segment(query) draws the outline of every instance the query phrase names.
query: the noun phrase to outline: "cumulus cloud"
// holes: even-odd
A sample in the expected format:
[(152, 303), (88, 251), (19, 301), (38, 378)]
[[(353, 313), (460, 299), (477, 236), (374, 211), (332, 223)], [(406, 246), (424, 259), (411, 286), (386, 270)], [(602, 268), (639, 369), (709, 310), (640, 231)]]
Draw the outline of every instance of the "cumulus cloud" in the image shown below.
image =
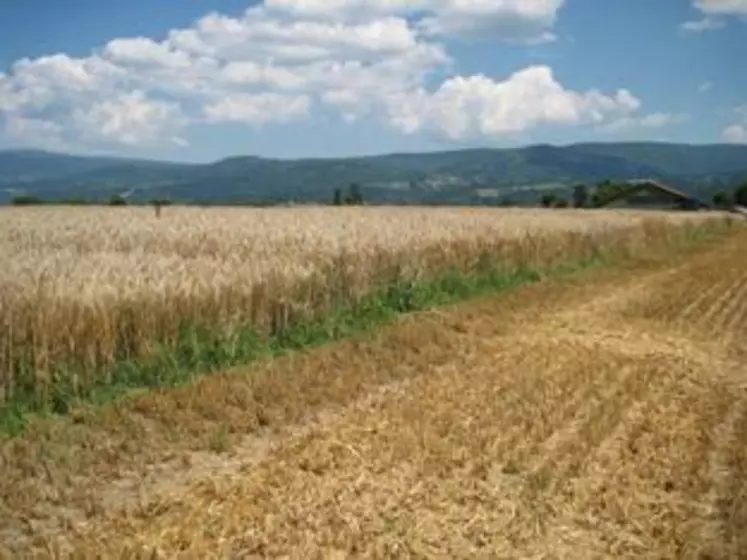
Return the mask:
[(234, 120), (253, 124), (282, 123), (306, 116), (315, 96), (326, 106), (344, 105), (342, 91), (360, 101), (351, 110), (359, 114), (377, 93), (418, 86), (429, 72), (450, 62), (442, 45), (420, 38), (419, 33), (406, 19), (387, 15), (367, 21), (341, 22), (297, 18), (285, 13), (272, 13), (265, 5), (248, 9), (242, 16), (234, 18), (215, 13), (208, 14), (189, 28), (172, 30), (160, 41), (142, 37), (113, 39), (86, 57), (74, 58), (61, 54), (16, 62), (7, 74), (0, 74), (0, 110), (4, 112), (5, 133), (16, 138), (39, 127), (41, 122), (59, 125), (56, 137), (78, 135), (82, 141), (138, 145), (179, 135), (180, 129), (192, 123)]
[(0, 76), (0, 110), (4, 111), (6, 133), (12, 140), (20, 142), (42, 136), (42, 145), (64, 146), (71, 144), (95, 145), (100, 142), (129, 145), (145, 145), (158, 142), (163, 133), (178, 126), (181, 116), (178, 104), (153, 98), (140, 89), (129, 87), (131, 71), (98, 56), (76, 59), (62, 53), (33, 60), (24, 59), (14, 63), (10, 76)]
[(725, 26), (725, 23), (721, 20), (710, 16), (697, 20), (685, 22), (682, 26), (682, 29), (687, 32), (694, 33), (699, 33), (719, 29)]
[(747, 143), (747, 125), (743, 124), (736, 124), (728, 126), (724, 129), (723, 134), (723, 139), (730, 143)]
[(62, 140), (63, 128), (61, 124), (43, 119), (29, 118), (14, 114), (9, 114), (6, 116), (5, 131), (8, 137), (16, 144), (21, 146), (40, 147), (50, 149), (64, 149), (67, 147)]
[(150, 68), (158, 67), (180, 69), (188, 69), (192, 64), (192, 60), (185, 52), (177, 50), (166, 42), (160, 43), (143, 37), (113, 39), (104, 47), (102, 57), (114, 63), (135, 68), (139, 67)]
[(743, 18), (747, 18), (747, 0), (693, 0), (693, 7), (702, 13), (704, 17), (699, 20), (689, 21), (682, 24), (682, 29), (687, 32), (697, 33), (719, 29), (725, 26), (724, 17), (735, 16)]
[(722, 137), (726, 142), (733, 143), (747, 143), (747, 105), (735, 108), (735, 112), (739, 120), (740, 121), (727, 126), (722, 132)]
[(717, 15), (734, 15), (747, 16), (747, 0), (695, 0), (694, 5), (696, 8), (706, 14)]
[(132, 92), (119, 94), (112, 98), (98, 101), (87, 107), (78, 107), (72, 113), (70, 118), (72, 126), (76, 128), (83, 139), (94, 142), (103, 140), (122, 143), (126, 145), (151, 144), (158, 140), (170, 129), (178, 126), (180, 118), (180, 110), (177, 104), (168, 102), (149, 99), (143, 91), (136, 90)]
[(267, 0), (266, 4), (269, 9), (304, 17), (353, 20), (392, 14), (409, 16), (416, 21), (416, 27), (431, 35), (469, 37), (496, 37), (507, 41), (523, 43), (545, 42), (554, 38), (550, 30), (565, 0)]
[(636, 116), (624, 115), (596, 128), (597, 130), (607, 133), (615, 133), (645, 130), (652, 130), (664, 128), (672, 125), (682, 123), (688, 119), (687, 115), (658, 112), (645, 115)]
[(651, 126), (667, 124), (663, 116), (641, 114), (641, 102), (630, 92), (573, 91), (559, 82), (548, 66), (531, 66), (505, 77), (459, 76), (457, 63), (448, 54), (446, 38), (456, 36), (529, 43), (549, 40), (562, 0), (267, 0), (235, 17), (210, 12), (187, 28), (170, 30), (161, 41), (143, 37), (115, 38), (85, 57), (75, 58), (62, 54), (19, 60), (0, 79), (0, 108), (7, 137), (88, 146), (142, 146), (163, 143), (183, 146), (186, 127), (231, 122), (255, 126), (279, 125), (314, 116), (318, 112), (332, 112), (350, 123), (363, 116), (380, 119), (404, 133), (433, 132), (452, 139), (506, 136), (542, 125)]
[(231, 121), (248, 123), (254, 125), (261, 125), (271, 121), (280, 122), (286, 122), (302, 116), (308, 115), (310, 104), (308, 96), (302, 95), (292, 96), (269, 93), (252, 95), (248, 94), (229, 96), (205, 107), (205, 114), (208, 120), (214, 122)]
[(424, 30), (433, 35), (445, 35), (485, 37), (497, 36), (509, 41), (519, 43), (536, 44), (555, 40), (555, 35), (550, 31), (563, 4), (563, 0), (532, 0), (528, 1), (508, 0), (451, 0), (435, 15), (424, 18), (420, 24)]
[(446, 80), (433, 94), (421, 89), (411, 94), (395, 95), (388, 99), (388, 111), (392, 121), (402, 132), (412, 133), (431, 128), (452, 139), (461, 139), (480, 136), (493, 137), (521, 132), (542, 125), (565, 125), (598, 124), (630, 117), (641, 109), (641, 102), (628, 91), (623, 89), (611, 94), (605, 94), (596, 90), (578, 92), (567, 89), (556, 80), (551, 69), (546, 66), (532, 66), (513, 74), (503, 81), (498, 81), (483, 75), (465, 77), (459, 76)]

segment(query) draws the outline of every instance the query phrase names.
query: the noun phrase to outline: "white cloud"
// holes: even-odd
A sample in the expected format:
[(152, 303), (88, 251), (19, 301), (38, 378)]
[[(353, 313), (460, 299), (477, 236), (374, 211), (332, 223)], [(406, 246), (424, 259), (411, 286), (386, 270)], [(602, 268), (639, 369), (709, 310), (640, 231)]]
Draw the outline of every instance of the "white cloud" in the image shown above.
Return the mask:
[(705, 16), (699, 20), (686, 22), (681, 26), (684, 31), (695, 33), (719, 29), (725, 26), (725, 22), (722, 17), (738, 16), (737, 17), (747, 18), (747, 0), (693, 0), (693, 7), (702, 13)]
[(13, 64), (11, 75), (0, 76), (0, 109), (5, 113), (5, 134), (15, 142), (22, 143), (38, 139), (40, 145), (69, 146), (76, 145), (95, 146), (99, 143), (134, 145), (156, 143), (164, 132), (177, 128), (180, 121), (180, 109), (176, 103), (155, 99), (145, 92), (130, 85), (136, 81), (131, 76), (131, 70), (116, 65), (98, 56), (75, 59), (62, 54), (32, 60), (24, 59)]
[(390, 14), (405, 13), (424, 9), (433, 2), (426, 0), (266, 0), (265, 4), (268, 9), (286, 12), (300, 17), (327, 18), (335, 19), (344, 18), (349, 19), (362, 17), (366, 18)]
[(733, 143), (747, 143), (747, 104), (735, 109), (735, 112), (739, 119), (739, 122), (727, 126), (722, 132), (722, 137), (726, 142)]
[(452, 0), (435, 15), (423, 19), (421, 23), (422, 28), (432, 35), (446, 35), (488, 37), (496, 36), (512, 42), (534, 44), (552, 41), (556, 38), (550, 31), (563, 4), (563, 0), (532, 0), (528, 1), (508, 0)]
[(328, 21), (296, 20), (272, 13), (262, 6), (249, 9), (240, 19), (212, 13), (198, 21), (193, 28), (171, 31), (167, 40), (171, 47), (192, 54), (227, 60), (263, 59), (270, 57), (276, 60), (295, 61), (305, 61), (317, 59), (344, 58), (353, 54), (364, 57), (379, 54), (393, 54), (405, 52), (414, 47), (417, 41), (415, 31), (404, 18), (386, 17), (358, 23)]
[(122, 70), (97, 57), (79, 59), (71, 58), (63, 53), (34, 59), (21, 59), (13, 64), (10, 75), (0, 74), (0, 111), (13, 111), (20, 108), (35, 109), (42, 109), (55, 104), (64, 104), (73, 99), (77, 99), (103, 91), (114, 77), (121, 74)]
[(125, 144), (130, 146), (154, 144), (170, 129), (178, 128), (181, 117), (179, 105), (173, 103), (149, 99), (143, 91), (137, 90), (129, 93), (122, 93), (113, 98), (99, 101), (86, 108), (76, 108), (71, 115), (72, 124), (77, 130), (82, 138), (93, 143), (100, 141)]
[[(63, 54), (16, 62), (8, 75), (0, 74), (0, 109), (18, 119), (44, 120), (62, 125), (66, 133), (81, 135), (86, 142), (100, 141), (134, 145), (160, 137), (166, 141), (183, 126), (207, 116), (212, 123), (231, 119), (254, 123), (285, 122), (308, 112), (314, 97), (334, 106), (340, 98), (331, 93), (346, 90), (361, 101), (352, 108), (356, 113), (365, 112), (364, 105), (381, 93), (419, 86), (429, 72), (450, 62), (441, 45), (424, 40), (405, 18), (385, 16), (368, 21), (344, 23), (293, 18), (271, 13), (262, 6), (249, 9), (242, 17), (233, 18), (214, 13), (208, 14), (189, 28), (169, 32), (161, 42), (142, 37), (114, 39), (87, 57), (73, 58)], [(291, 92), (296, 96), (287, 107), (277, 93)], [(149, 116), (142, 120), (140, 110)]]
[(180, 69), (190, 68), (192, 62), (189, 56), (182, 51), (177, 50), (167, 43), (159, 43), (144, 37), (116, 39), (111, 41), (104, 47), (102, 56), (111, 62), (133, 67), (142, 66), (146, 68), (151, 67), (160, 67)]
[(482, 75), (450, 78), (434, 94), (421, 89), (411, 94), (397, 95), (388, 98), (388, 111), (392, 121), (402, 132), (409, 133), (431, 128), (453, 139), (481, 136), (492, 137), (524, 131), (540, 125), (563, 125), (596, 124), (633, 114), (641, 108), (641, 102), (625, 89), (608, 96), (596, 90), (581, 93), (565, 89), (555, 78), (550, 68), (543, 66), (533, 66), (515, 73), (501, 82)]
[(261, 125), (270, 122), (285, 122), (309, 115), (310, 101), (308, 97), (304, 95), (290, 96), (271, 93), (264, 93), (255, 95), (234, 95), (216, 102), (205, 107), (205, 115), (209, 122), (219, 122), (233, 121), (256, 125)]
[(730, 143), (747, 143), (747, 125), (741, 124), (735, 124), (729, 126), (725, 128), (722, 135), (724, 140)]
[(676, 114), (658, 112), (640, 116), (634, 116), (626, 115), (613, 120), (606, 124), (597, 127), (597, 130), (607, 133), (616, 133), (634, 131), (643, 129), (652, 130), (664, 128), (672, 125), (681, 123), (687, 120), (687, 116)]
[(377, 17), (385, 15), (407, 15), (415, 19), (417, 27), (431, 35), (479, 37), (492, 37), (519, 43), (535, 43), (554, 39), (550, 30), (565, 0), (267, 0), (266, 4), (269, 9), (304, 17), (352, 20), (368, 17)]
[(701, 83), (698, 87), (699, 94), (700, 93), (706, 93), (712, 90), (714, 84), (710, 81), (706, 81)]
[(702, 32), (716, 30), (724, 27), (725, 23), (721, 20), (714, 17), (709, 16), (698, 20), (690, 21), (686, 22), (682, 25), (682, 29), (687, 32), (696, 33), (700, 33)]
[(58, 123), (36, 118), (27, 118), (19, 115), (9, 114), (6, 118), (6, 133), (9, 138), (15, 145), (38, 147), (49, 149), (65, 150), (67, 146), (62, 140), (63, 127)]
[(719, 15), (734, 15), (747, 16), (747, 0), (695, 0), (694, 5), (696, 8), (706, 14)]
[[(577, 92), (560, 84), (548, 66), (531, 66), (506, 77), (461, 76), (440, 38), (455, 35), (528, 43), (548, 40), (562, 0), (268, 0), (235, 18), (211, 12), (187, 28), (170, 30), (162, 41), (141, 37), (113, 39), (86, 57), (74, 58), (61, 54), (16, 62), (7, 74), (0, 74), (0, 109), (5, 115), (6, 136), (50, 139), (72, 145), (151, 146), (159, 143), (185, 146), (184, 127), (234, 121), (252, 126), (287, 123), (312, 116), (318, 111), (333, 111), (350, 123), (363, 116), (381, 119), (405, 133), (429, 131), (454, 139), (510, 135), (539, 126), (666, 126), (665, 117), (641, 114), (641, 101), (626, 90)], [(440, 84), (430, 87), (438, 73), (442, 75)]]

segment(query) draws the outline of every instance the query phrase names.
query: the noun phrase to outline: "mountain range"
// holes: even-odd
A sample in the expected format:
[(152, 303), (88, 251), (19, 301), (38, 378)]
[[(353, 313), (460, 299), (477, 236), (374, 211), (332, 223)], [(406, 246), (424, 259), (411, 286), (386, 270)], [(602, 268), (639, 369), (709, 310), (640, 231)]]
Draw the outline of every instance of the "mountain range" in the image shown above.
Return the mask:
[(508, 149), (474, 149), (443, 152), (396, 154), (344, 158), (283, 160), (248, 156), (233, 157), (206, 164), (193, 164), (137, 159), (77, 156), (33, 150), (0, 150), (0, 204), (7, 204), (20, 195), (32, 196), (51, 201), (81, 199), (105, 201), (118, 193), (134, 203), (143, 203), (156, 198), (166, 198), (179, 203), (212, 204), (271, 204), (293, 202), (331, 202), (335, 190), (357, 182), (367, 202), (393, 204), (491, 204), (500, 200), (524, 203), (536, 201), (540, 192), (552, 191), (566, 197), (574, 185), (645, 177), (659, 179), (707, 200), (718, 190), (729, 190), (747, 179), (747, 145), (720, 144), (698, 145), (663, 143), (587, 143), (565, 146), (539, 145)]

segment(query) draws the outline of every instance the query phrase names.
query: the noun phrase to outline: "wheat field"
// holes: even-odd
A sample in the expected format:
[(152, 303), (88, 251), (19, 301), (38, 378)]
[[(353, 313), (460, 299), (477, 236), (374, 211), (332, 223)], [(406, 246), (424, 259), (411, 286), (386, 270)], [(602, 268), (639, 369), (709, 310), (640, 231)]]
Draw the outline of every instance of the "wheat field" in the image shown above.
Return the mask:
[(488, 257), (509, 269), (524, 266), (546, 267), (560, 261), (583, 258), (617, 245), (631, 247), (647, 245), (658, 223), (673, 225), (711, 218), (705, 215), (674, 213), (468, 209), (366, 208), (217, 209), (167, 208), (159, 220), (149, 208), (68, 208), (6, 209), (0, 213), (0, 308), (0, 365), (2, 400), (24, 391), (35, 391), (43, 402), (51, 385), (64, 379), (74, 392), (102, 379), (117, 361), (148, 357), (158, 345), (174, 346), (186, 325), (199, 325), (223, 333), (249, 323), (262, 332), (279, 331), (301, 318), (323, 315), (339, 305), (353, 303), (380, 287), (400, 281), (428, 279), (452, 268), (470, 274)]
[[(747, 232), (743, 227), (721, 228), (721, 234), (699, 244), (677, 244), (680, 232), (631, 214), (528, 212), (525, 219), (546, 217), (557, 229), (547, 237), (526, 237), (498, 246), (516, 258), (551, 260), (563, 251), (623, 248), (625, 258), (509, 292), (407, 315), (371, 333), (204, 377), (190, 385), (135, 394), (105, 405), (80, 407), (64, 418), (37, 419), (22, 436), (0, 443), (0, 558), (391, 558), (728, 559), (747, 558)], [(591, 237), (568, 237), (568, 231), (585, 219), (598, 220)], [(344, 210), (352, 223), (366, 222), (368, 209)], [(477, 218), (443, 210), (443, 219), (472, 221)], [(520, 214), (485, 211), (485, 216), (518, 218)], [(332, 211), (312, 210), (327, 220), (331, 222)]]

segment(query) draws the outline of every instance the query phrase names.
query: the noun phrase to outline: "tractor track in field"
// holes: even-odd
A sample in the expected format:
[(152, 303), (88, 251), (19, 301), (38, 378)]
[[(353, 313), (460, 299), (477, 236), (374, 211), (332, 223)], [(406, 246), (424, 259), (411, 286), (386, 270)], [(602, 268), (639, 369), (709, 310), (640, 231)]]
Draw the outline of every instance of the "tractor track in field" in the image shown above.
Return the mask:
[(727, 283), (726, 289), (722, 289), (719, 297), (713, 300), (700, 317), (694, 317), (693, 319), (704, 324), (709, 327), (715, 327), (724, 326), (724, 322), (728, 320), (732, 311), (742, 303), (742, 298), (747, 287), (747, 274), (745, 274), (735, 280)]
[(716, 327), (730, 333), (739, 331), (741, 327), (747, 324), (745, 313), (747, 309), (747, 273), (740, 280), (737, 286), (730, 293), (730, 300), (722, 309), (715, 324)]
[[(47, 467), (48, 475), (32, 464), (33, 450), (68, 432), (32, 432), (26, 446), (6, 447), (3, 455), (12, 485), (3, 486), (7, 503), (17, 505), (17, 514), (0, 524), (0, 545), (14, 558), (34, 550), (41, 557), (72, 553), (105, 556), (204, 558), (241, 557), (340, 558), (346, 557), (559, 558), (747, 558), (747, 365), (735, 358), (744, 347), (747, 324), (747, 240), (744, 232), (685, 258), (619, 274), (600, 271), (574, 282), (539, 285), (510, 294), (405, 318), (367, 341), (349, 342), (276, 361), (254, 379), (228, 374), (183, 391), (160, 395), (161, 402), (136, 398), (113, 415), (67, 427), (80, 449), (120, 436), (122, 417), (139, 426), (142, 463), (111, 451), (82, 451), (78, 461), (89, 460), (88, 477)], [(159, 418), (176, 411), (168, 399), (205, 411), (232, 428), (223, 442), (208, 440), (213, 449), (198, 448), (209, 430), (196, 424), (189, 444), (169, 443)], [(245, 389), (266, 418), (261, 427), (241, 427), (247, 416), (227, 405)], [(159, 445), (173, 447), (171, 460), (160, 447), (149, 460), (144, 452)], [(362, 383), (376, 374), (379, 383)], [(22, 500), (21, 490), (37, 500)]]

